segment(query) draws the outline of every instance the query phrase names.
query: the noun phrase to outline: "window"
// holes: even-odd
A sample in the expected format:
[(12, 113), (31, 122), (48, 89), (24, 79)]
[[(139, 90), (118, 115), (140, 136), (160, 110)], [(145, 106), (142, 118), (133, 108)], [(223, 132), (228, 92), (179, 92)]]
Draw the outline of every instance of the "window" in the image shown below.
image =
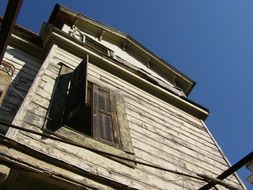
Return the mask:
[[(95, 139), (106, 144), (120, 148), (120, 144), (119, 127), (117, 118), (116, 105), (116, 98), (110, 91), (95, 84), (88, 83), (87, 94), (87, 100), (86, 105), (79, 109), (75, 109), (71, 112), (69, 107), (66, 107), (64, 117), (63, 124), (75, 130), (83, 133), (87, 135), (91, 136)], [(67, 101), (66, 106), (72, 106), (71, 102), (77, 101), (77, 97), (70, 95)]]
[(112, 152), (129, 157), (129, 155), (133, 154), (133, 149), (131, 140), (122, 96), (106, 88), (99, 84), (86, 80), (87, 76), (87, 71), (88, 57), (86, 57), (73, 72), (69, 67), (62, 65), (55, 91), (50, 107), (49, 116), (50, 121), (47, 126), (55, 131), (65, 135), (73, 140), (83, 143), (82, 141), (89, 142), (90, 146)]

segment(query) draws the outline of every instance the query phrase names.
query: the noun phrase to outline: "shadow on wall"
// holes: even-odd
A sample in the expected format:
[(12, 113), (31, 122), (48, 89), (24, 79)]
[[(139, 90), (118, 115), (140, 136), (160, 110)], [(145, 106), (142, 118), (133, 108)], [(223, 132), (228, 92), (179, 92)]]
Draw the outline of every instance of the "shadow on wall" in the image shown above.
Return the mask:
[[(0, 121), (8, 123), (12, 123), (13, 120), (17, 112), (29, 90), (39, 70), (41, 65), (40, 63), (33, 60), (31, 59), (35, 59), (28, 54), (17, 49), (9, 47), (6, 51), (5, 56), (5, 62), (12, 64), (15, 68), (14, 75), (12, 76), (12, 80), (8, 87), (7, 93), (6, 94), (0, 107)], [(5, 135), (8, 129), (7, 127), (0, 126), (0, 133)]]

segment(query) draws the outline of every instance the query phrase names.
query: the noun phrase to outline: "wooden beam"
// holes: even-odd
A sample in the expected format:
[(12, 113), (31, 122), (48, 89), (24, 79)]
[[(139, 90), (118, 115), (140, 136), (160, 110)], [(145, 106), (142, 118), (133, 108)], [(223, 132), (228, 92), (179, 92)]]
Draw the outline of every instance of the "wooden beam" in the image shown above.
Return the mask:
[(0, 33), (0, 65), (1, 63), (3, 58), (7, 45), (9, 38), (10, 37), (12, 32), (15, 25), (16, 19), (18, 15), (21, 5), (23, 0), (9, 0), (8, 3), (7, 7), (5, 11), (4, 17), (2, 23)]

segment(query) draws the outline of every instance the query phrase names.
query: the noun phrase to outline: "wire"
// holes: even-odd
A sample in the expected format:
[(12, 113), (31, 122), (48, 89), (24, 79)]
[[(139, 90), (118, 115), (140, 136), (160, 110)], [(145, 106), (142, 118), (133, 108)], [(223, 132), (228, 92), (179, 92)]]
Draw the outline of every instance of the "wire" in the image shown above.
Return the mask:
[[(184, 183), (187, 177), (190, 178), (206, 182), (215, 182), (215, 183), (225, 187), (229, 187), (231, 189), (238, 190), (242, 190), (241, 188), (235, 187), (223, 181), (216, 178), (209, 177), (209, 176), (192, 172), (192, 173), (196, 174), (194, 175), (188, 174), (181, 172), (162, 167), (144, 162), (125, 157), (118, 155), (113, 154), (105, 151), (99, 150), (85, 146), (85, 145), (78, 143), (61, 135), (57, 134), (50, 130), (46, 129), (41, 129), (46, 133), (41, 133), (30, 129), (24, 128), (10, 124), (6, 123), (0, 121), (0, 125), (5, 125), (11, 128), (19, 129), (20, 130), (40, 136), (46, 137), (54, 140), (72, 145), (77, 147), (84, 148), (88, 150), (92, 151), (98, 154), (106, 156), (110, 156), (128, 161), (135, 162), (133, 163), (139, 164), (157, 169), (168, 172), (183, 176), (181, 180), (182, 180), (183, 184), (183, 189), (185, 188), (185, 184)], [(9, 140), (13, 140), (9, 138), (8, 138), (1, 134), (0, 133), (0, 137), (3, 137)], [(53, 135), (55, 136), (50, 136)], [(173, 181), (175, 180), (170, 180)]]

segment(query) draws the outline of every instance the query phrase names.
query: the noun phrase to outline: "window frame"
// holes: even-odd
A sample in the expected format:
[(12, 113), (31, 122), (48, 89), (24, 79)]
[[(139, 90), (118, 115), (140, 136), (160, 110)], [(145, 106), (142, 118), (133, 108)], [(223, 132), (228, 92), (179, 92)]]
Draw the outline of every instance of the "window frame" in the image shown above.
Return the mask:
[[(75, 142), (83, 145), (95, 150), (103, 151), (117, 155), (127, 158), (127, 160), (122, 159), (111, 156), (105, 156), (131, 167), (135, 167), (135, 159), (133, 147), (129, 128), (125, 110), (123, 96), (117, 92), (117, 93), (103, 86), (106, 86), (101, 82), (103, 81), (88, 79), (87, 84), (88, 82), (106, 91), (110, 94), (110, 101), (113, 101), (113, 109), (115, 109), (115, 117), (114, 119), (117, 124), (117, 130), (119, 142), (114, 145), (113, 146), (109, 144), (104, 142), (98, 141), (98, 139), (94, 138), (94, 135), (91, 136), (87, 135), (64, 124), (61, 124), (54, 129), (55, 133), (63, 136)], [(61, 70), (65, 67), (73, 71), (73, 70), (69, 68), (66, 64), (61, 63)], [(50, 106), (49, 114), (52, 108), (51, 104)], [(64, 115), (62, 111), (62, 113), (55, 115)], [(56, 89), (55, 87), (54, 93), (55, 95)], [(86, 85), (87, 90), (88, 89), (88, 85)], [(92, 115), (91, 117), (92, 121), (93, 119)], [(49, 118), (49, 121), (53, 119)], [(58, 81), (55, 85), (57, 86)], [(129, 161), (129, 159), (132, 160), (134, 161)], [(66, 103), (66, 98), (64, 103)], [(93, 127), (93, 124), (90, 125)], [(60, 72), (59, 75), (60, 77)], [(85, 98), (88, 99), (90, 98)]]
[[(91, 83), (92, 87), (92, 122), (91, 126), (92, 130), (92, 137), (97, 140), (106, 144), (117, 147), (117, 148), (121, 148), (120, 140), (119, 127), (117, 119), (117, 114), (115, 98), (110, 91), (110, 90), (107, 89), (97, 85), (98, 84)], [(101, 126), (101, 118), (99, 118), (100, 114), (101, 116), (102, 114), (111, 117), (112, 121), (111, 122), (112, 133), (111, 135), (112, 137), (111, 141), (108, 140), (101, 137), (102, 135), (101, 133), (103, 126)], [(105, 110), (105, 109), (99, 107), (99, 101), (100, 103), (99, 96), (99, 91), (102, 91), (108, 95), (108, 106), (109, 110)], [(103, 130), (106, 131), (106, 129)]]

